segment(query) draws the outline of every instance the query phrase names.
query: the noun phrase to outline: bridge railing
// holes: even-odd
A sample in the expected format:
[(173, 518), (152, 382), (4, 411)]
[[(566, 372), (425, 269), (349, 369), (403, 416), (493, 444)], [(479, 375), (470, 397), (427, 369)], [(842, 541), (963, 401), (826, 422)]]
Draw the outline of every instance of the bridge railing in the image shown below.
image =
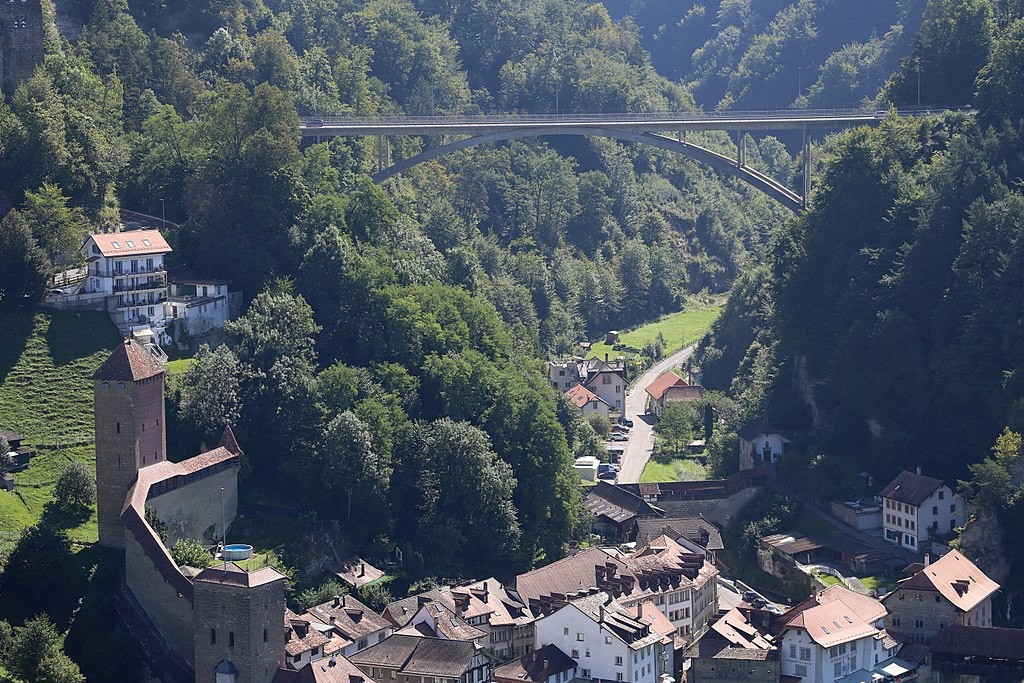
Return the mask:
[[(577, 112), (557, 113), (525, 113), (497, 114), (485, 113), (450, 115), (370, 116), (359, 117), (349, 116), (312, 116), (300, 117), (304, 125), (315, 122), (319, 125), (399, 124), (406, 125), (506, 123), (550, 123), (605, 122), (611, 121), (645, 123), (661, 121), (723, 121), (770, 119), (841, 118), (881, 118), (884, 111), (859, 108), (822, 108), (824, 109), (727, 111), (671, 111), (636, 113), (616, 113), (612, 112), (594, 113)], [(896, 110), (900, 116), (908, 116), (946, 109), (946, 107), (923, 107)]]

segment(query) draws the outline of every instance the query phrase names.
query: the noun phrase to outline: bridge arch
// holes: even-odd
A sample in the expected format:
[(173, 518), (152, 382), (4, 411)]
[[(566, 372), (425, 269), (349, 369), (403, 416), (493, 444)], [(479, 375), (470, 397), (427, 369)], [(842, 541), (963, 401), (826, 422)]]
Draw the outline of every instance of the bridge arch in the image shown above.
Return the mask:
[(456, 151), (482, 144), (520, 138), (559, 135), (599, 136), (648, 145), (686, 156), (706, 164), (719, 171), (736, 177), (776, 200), (794, 213), (805, 209), (807, 200), (773, 179), (746, 166), (741, 142), (738, 161), (691, 143), (648, 132), (635, 132), (597, 127), (580, 126), (500, 130), (458, 140), (430, 149), (398, 162), (374, 175), (373, 182), (380, 183), (421, 163)]

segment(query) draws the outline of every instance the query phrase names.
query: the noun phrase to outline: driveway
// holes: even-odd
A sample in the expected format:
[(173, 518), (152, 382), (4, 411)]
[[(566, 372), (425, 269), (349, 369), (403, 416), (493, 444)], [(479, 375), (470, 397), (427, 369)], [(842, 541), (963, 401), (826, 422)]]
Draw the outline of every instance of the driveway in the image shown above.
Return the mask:
[(647, 371), (634, 383), (626, 400), (625, 416), (633, 420), (634, 424), (629, 441), (622, 443), (625, 447), (621, 463), (621, 470), (617, 480), (620, 483), (637, 483), (650, 457), (654, 445), (653, 434), (654, 416), (645, 414), (648, 396), (646, 389), (654, 380), (675, 365), (683, 363), (693, 354), (695, 344), (682, 349), (663, 359)]

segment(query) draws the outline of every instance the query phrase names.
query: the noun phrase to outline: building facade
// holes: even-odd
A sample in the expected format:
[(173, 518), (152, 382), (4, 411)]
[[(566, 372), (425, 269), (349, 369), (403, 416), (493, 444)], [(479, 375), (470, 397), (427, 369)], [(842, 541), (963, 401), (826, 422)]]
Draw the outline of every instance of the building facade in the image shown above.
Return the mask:
[(966, 511), (963, 499), (941, 480), (916, 472), (903, 471), (881, 492), (883, 519), (883, 536), (886, 541), (918, 553), (924, 552), (923, 544), (930, 540), (947, 538), (966, 522)]
[(89, 234), (82, 248), (87, 264), (87, 275), (82, 294), (102, 293), (107, 299), (107, 310), (123, 334), (151, 328), (157, 334), (162, 333), (165, 325), (164, 304), (167, 298), (167, 279), (164, 258), (172, 250), (158, 230), (139, 230), (115, 233)]

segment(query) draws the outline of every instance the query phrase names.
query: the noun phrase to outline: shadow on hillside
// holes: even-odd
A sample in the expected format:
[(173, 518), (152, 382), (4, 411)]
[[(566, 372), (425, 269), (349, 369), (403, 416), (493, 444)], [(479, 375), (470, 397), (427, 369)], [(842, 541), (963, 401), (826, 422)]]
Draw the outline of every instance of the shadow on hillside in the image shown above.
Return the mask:
[(49, 324), (45, 336), (51, 357), (56, 366), (62, 366), (98, 352), (113, 349), (119, 340), (117, 329), (105, 313), (94, 311), (44, 311), (43, 315), (49, 316)]
[(16, 309), (0, 309), (0, 353), (0, 383), (4, 382), (11, 370), (17, 363), (21, 356), (34, 328), (34, 320), (35, 310), (30, 308), (20, 308)]

